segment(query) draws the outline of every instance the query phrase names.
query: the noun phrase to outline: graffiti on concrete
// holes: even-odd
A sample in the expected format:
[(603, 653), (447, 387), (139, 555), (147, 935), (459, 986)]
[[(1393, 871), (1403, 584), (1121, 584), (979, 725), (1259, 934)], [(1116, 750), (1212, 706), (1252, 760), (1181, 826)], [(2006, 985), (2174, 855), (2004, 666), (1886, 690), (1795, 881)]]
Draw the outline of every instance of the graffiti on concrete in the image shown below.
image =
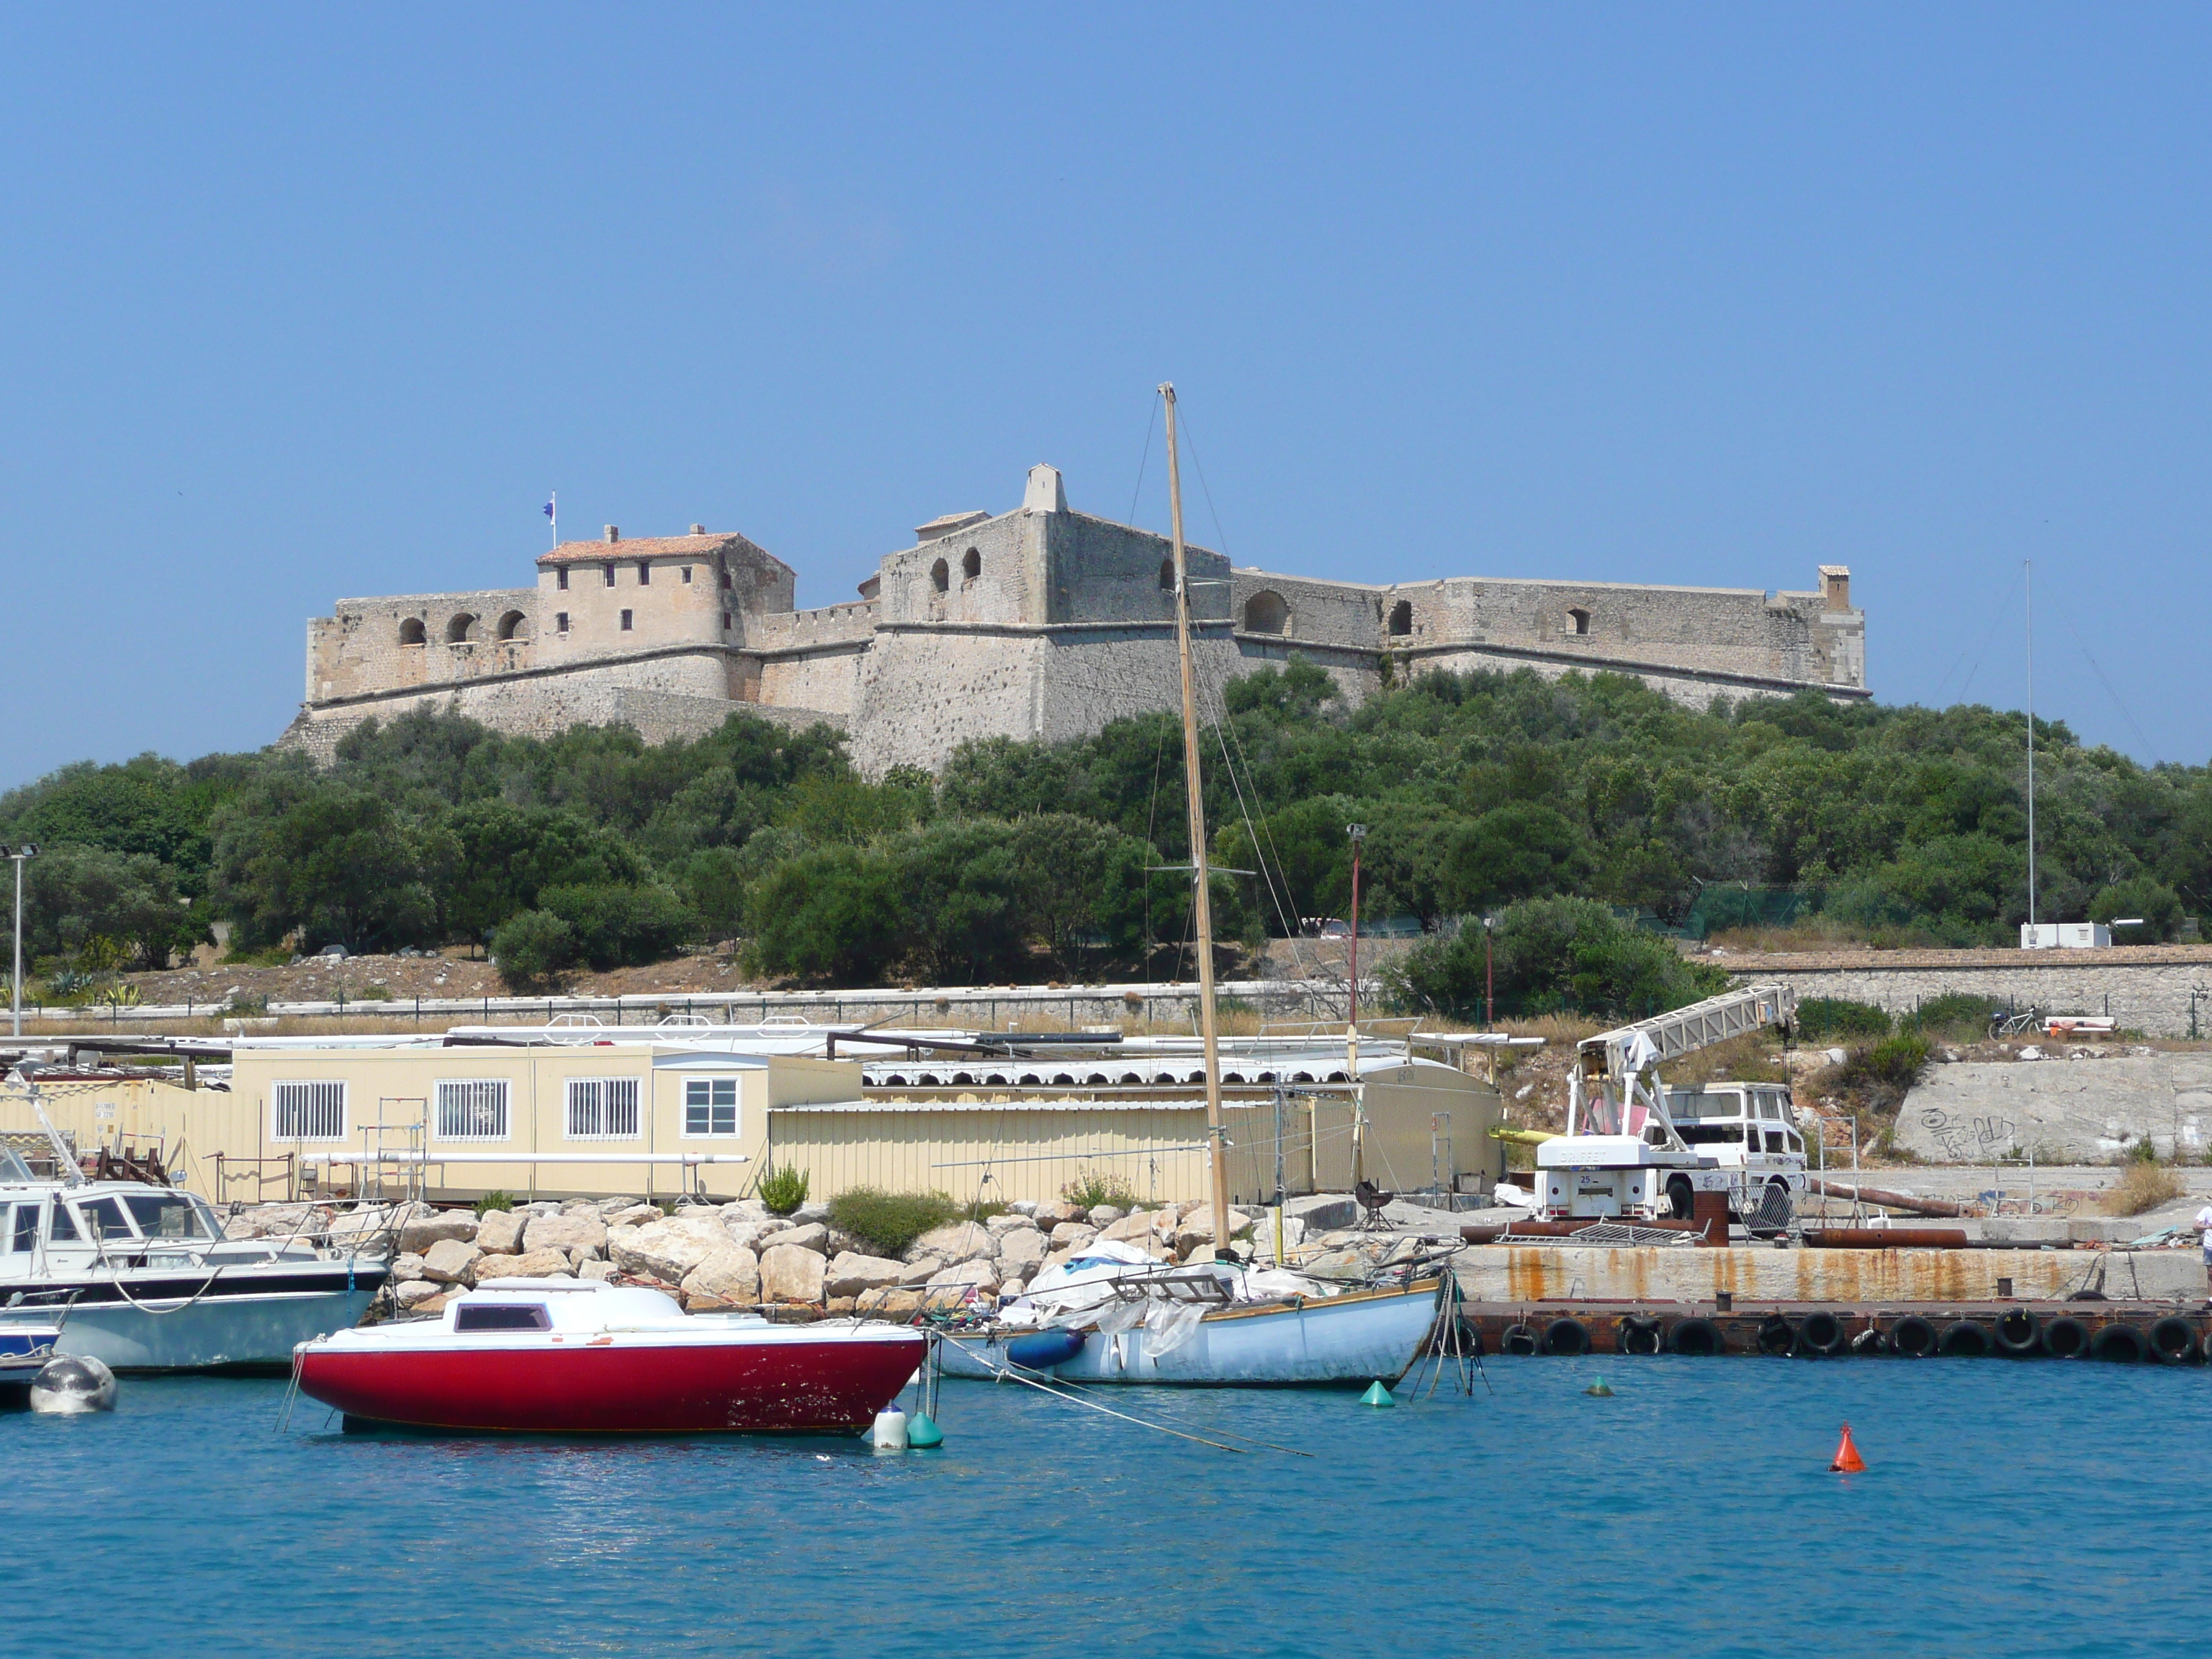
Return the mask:
[(1995, 1115), (1955, 1117), (1940, 1107), (1923, 1108), (1918, 1117), (1922, 1127), (1935, 1140), (1945, 1158), (1958, 1162), (1972, 1162), (2004, 1156), (2017, 1145), (2015, 1126), (2010, 1118)]

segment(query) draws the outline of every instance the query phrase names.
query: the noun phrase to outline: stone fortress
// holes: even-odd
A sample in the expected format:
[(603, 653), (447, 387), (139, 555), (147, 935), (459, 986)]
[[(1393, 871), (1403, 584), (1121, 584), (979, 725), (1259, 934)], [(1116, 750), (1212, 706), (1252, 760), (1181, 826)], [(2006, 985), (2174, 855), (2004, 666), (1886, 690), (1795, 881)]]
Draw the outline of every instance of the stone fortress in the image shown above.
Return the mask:
[[(961, 741), (997, 736), (1062, 739), (1094, 732), (1115, 717), (1179, 706), (1170, 543), (1156, 533), (1070, 510), (1058, 471), (1037, 465), (1016, 511), (953, 513), (917, 528), (914, 544), (884, 556), (851, 603), (797, 610), (793, 569), (744, 536), (691, 526), (690, 535), (563, 543), (538, 559), (535, 587), (343, 600), (307, 625), (306, 702), (280, 741), (325, 757), (351, 726), (426, 706), (448, 708), (502, 731), (543, 735), (574, 724), (628, 722), (650, 742), (710, 732), (738, 709), (794, 726), (826, 720), (848, 732), (854, 760), (870, 776), (902, 765), (938, 770)], [(1353, 703), (1428, 668), (1625, 672), (1688, 705), (1815, 689), (1837, 700), (1866, 698), (1863, 612), (1851, 607), (1847, 568), (1821, 565), (1818, 591), (1806, 592), (1461, 577), (1397, 585), (1326, 580), (1232, 568), (1220, 554), (1188, 549), (1200, 670), (1206, 684), (1296, 655), (1328, 671)]]

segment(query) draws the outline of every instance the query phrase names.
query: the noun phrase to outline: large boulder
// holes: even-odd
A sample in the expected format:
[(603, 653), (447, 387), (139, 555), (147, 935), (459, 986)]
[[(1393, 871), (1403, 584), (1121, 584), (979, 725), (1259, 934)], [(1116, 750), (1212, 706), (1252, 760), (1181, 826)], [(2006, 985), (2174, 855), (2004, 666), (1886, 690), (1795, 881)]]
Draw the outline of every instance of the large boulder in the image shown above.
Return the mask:
[(465, 1285), (471, 1282), (471, 1269), (483, 1252), (475, 1243), (450, 1238), (434, 1243), (422, 1255), (423, 1279), (447, 1285)]
[(944, 1257), (933, 1254), (925, 1253), (910, 1258), (904, 1265), (905, 1270), (899, 1281), (902, 1285), (910, 1286), (921, 1285), (947, 1264)]
[(829, 1229), (822, 1223), (810, 1223), (802, 1225), (784, 1228), (762, 1238), (760, 1243), (763, 1249), (787, 1245), (812, 1250), (818, 1254), (827, 1254)]
[(802, 1203), (792, 1212), (789, 1220), (799, 1224), (819, 1223), (826, 1224), (830, 1218), (830, 1207), (827, 1200), (810, 1200)]
[(900, 1285), (909, 1270), (906, 1263), (848, 1251), (841, 1253), (830, 1261), (824, 1275), (825, 1292), (831, 1297), (858, 1297), (869, 1291)]
[(1040, 1229), (1048, 1231), (1060, 1223), (1087, 1220), (1088, 1210), (1063, 1199), (1038, 1202), (1034, 1212), (1034, 1218)]
[(512, 1255), (486, 1255), (479, 1258), (474, 1266), (473, 1279), (477, 1285), (500, 1279), (520, 1278), (574, 1277), (572, 1266), (565, 1253), (550, 1249), (539, 1249)]
[(1138, 1211), (1105, 1225), (1100, 1234), (1104, 1239), (1138, 1244), (1156, 1236), (1164, 1211)]
[(441, 1298), (448, 1292), (446, 1285), (427, 1280), (417, 1279), (396, 1285), (394, 1293), (397, 1307), (403, 1311), (414, 1310), (434, 1297)]
[[(1194, 1208), (1176, 1224), (1173, 1241), (1178, 1252), (1186, 1252), (1200, 1245), (1211, 1245), (1216, 1241), (1211, 1204), (1201, 1204)], [(1232, 1240), (1249, 1234), (1255, 1229), (1255, 1217), (1233, 1208), (1230, 1209), (1227, 1237)]]
[(862, 1316), (896, 1320), (906, 1320), (920, 1310), (923, 1303), (922, 1294), (917, 1290), (908, 1288), (888, 1288), (865, 1292), (856, 1298), (856, 1311)]
[(984, 1261), (970, 1261), (949, 1266), (930, 1279), (926, 1288), (933, 1291), (950, 1287), (970, 1287), (995, 1290), (1000, 1277), (993, 1263)]
[(996, 1254), (996, 1244), (987, 1225), (969, 1221), (958, 1221), (933, 1229), (921, 1235), (905, 1254), (907, 1261), (915, 1260), (920, 1254), (936, 1255), (950, 1263), (980, 1259), (988, 1260)]
[(685, 1276), (680, 1284), (689, 1306), (691, 1299), (710, 1297), (729, 1305), (752, 1305), (760, 1300), (761, 1276), (758, 1259), (751, 1249), (726, 1245), (712, 1252)]
[(1317, 1194), (1291, 1198), (1282, 1206), (1286, 1218), (1293, 1218), (1304, 1223), (1309, 1234), (1355, 1226), (1360, 1212), (1356, 1200), (1346, 1194)]
[(571, 1253), (580, 1250), (592, 1257), (604, 1252), (609, 1234), (606, 1224), (596, 1213), (587, 1210), (580, 1212), (567, 1212), (550, 1217), (535, 1217), (527, 1223), (524, 1235), (524, 1248), (528, 1250), (551, 1249)]
[(641, 1202), (624, 1202), (603, 1215), (603, 1219), (611, 1229), (618, 1225), (638, 1226), (665, 1219), (664, 1213), (658, 1206)]
[(1049, 1236), (1051, 1246), (1054, 1249), (1078, 1249), (1097, 1238), (1098, 1230), (1086, 1222), (1064, 1221), (1054, 1225)]
[(1032, 1226), (1008, 1231), (1000, 1237), (999, 1253), (995, 1260), (1002, 1278), (1012, 1276), (1027, 1277), (1041, 1266), (1049, 1249), (1045, 1236)]
[(1103, 1228), (1125, 1218), (1128, 1212), (1124, 1207), (1108, 1204), (1100, 1204), (1091, 1208), (1085, 1218), (1091, 1225)]
[(582, 1280), (599, 1282), (612, 1282), (621, 1271), (612, 1261), (605, 1260), (589, 1260), (579, 1264), (576, 1275)]
[(403, 1253), (393, 1259), (390, 1266), (389, 1278), (395, 1285), (427, 1279), (424, 1260), (420, 1255)]
[(463, 1209), (441, 1211), (430, 1216), (412, 1218), (401, 1227), (398, 1243), (401, 1252), (421, 1255), (434, 1243), (445, 1240), (474, 1241), (480, 1227), (478, 1218), (473, 1212)]
[(531, 1218), (526, 1211), (486, 1211), (481, 1218), (475, 1242), (487, 1255), (514, 1253), (522, 1248), (524, 1229)]
[(1010, 1210), (989, 1216), (984, 1224), (988, 1231), (994, 1236), (1000, 1236), (1013, 1229), (1031, 1227), (1035, 1224), (1030, 1214), (1019, 1211)]
[[(1252, 1243), (1255, 1261), (1271, 1264), (1276, 1255), (1276, 1220), (1274, 1212), (1269, 1209), (1261, 1211), (1255, 1224)], [(1298, 1218), (1286, 1214), (1282, 1218), (1280, 1243), (1286, 1259), (1302, 1245), (1306, 1235), (1306, 1224)]]
[(686, 1215), (661, 1220), (629, 1232), (621, 1229), (611, 1230), (608, 1242), (610, 1256), (624, 1272), (677, 1285), (714, 1250), (732, 1247), (728, 1233), (711, 1212), (703, 1218)]
[(823, 1300), (826, 1263), (823, 1257), (815, 1251), (796, 1245), (780, 1245), (769, 1248), (759, 1258), (760, 1299), (770, 1303), (812, 1304)]

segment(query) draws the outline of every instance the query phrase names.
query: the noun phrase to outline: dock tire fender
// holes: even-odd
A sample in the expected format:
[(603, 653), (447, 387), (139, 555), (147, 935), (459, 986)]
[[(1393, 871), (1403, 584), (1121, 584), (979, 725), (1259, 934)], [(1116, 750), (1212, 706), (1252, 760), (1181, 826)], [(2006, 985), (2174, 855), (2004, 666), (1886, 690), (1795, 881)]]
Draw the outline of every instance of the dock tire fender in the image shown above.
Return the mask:
[(2090, 1357), (2098, 1360), (2118, 1364), (2137, 1364), (2149, 1356), (2149, 1345), (2142, 1333), (2130, 1325), (2115, 1322), (2104, 1327), (2096, 1333), (2090, 1344)]
[(1675, 1354), (1691, 1357), (1712, 1357), (1726, 1352), (1725, 1340), (1721, 1328), (1716, 1322), (1701, 1316), (1694, 1316), (1676, 1322), (1668, 1334), (1668, 1349)]
[(2030, 1309), (2014, 1306), (2000, 1315), (1994, 1327), (1996, 1345), (2006, 1354), (2019, 1357), (2030, 1355), (2041, 1352), (2042, 1323)]
[(1543, 1332), (1542, 1349), (1546, 1354), (1559, 1356), (1578, 1356), (1590, 1352), (1591, 1344), (1589, 1329), (1580, 1320), (1571, 1316), (1560, 1316), (1551, 1321)]
[(1767, 1315), (1762, 1321), (1757, 1333), (1757, 1345), (1760, 1353), (1771, 1356), (1788, 1356), (1796, 1346), (1796, 1333), (1784, 1315), (1777, 1312)]
[(1879, 1328), (1872, 1324), (1852, 1338), (1850, 1344), (1850, 1352), (1855, 1355), (1862, 1357), (1880, 1357), (1890, 1352), (1888, 1340)]
[(1917, 1315), (1908, 1315), (1894, 1322), (1888, 1334), (1891, 1351), (1905, 1357), (1916, 1358), (1928, 1356), (1936, 1352), (1939, 1338), (1937, 1330), (1931, 1322)]
[(1991, 1351), (1991, 1340), (1987, 1327), (1970, 1319), (1961, 1319), (1949, 1323), (1943, 1329), (1937, 1346), (1938, 1355), (1948, 1358), (1986, 1358)]
[(1797, 1329), (1797, 1351), (1811, 1355), (1827, 1356), (1836, 1354), (1845, 1344), (1845, 1334), (1843, 1322), (1832, 1312), (1821, 1309), (1809, 1313), (1801, 1321)]
[(2061, 1316), (2045, 1323), (2041, 1338), (2044, 1352), (2054, 1358), (2068, 1359), (2083, 1357), (2089, 1345), (2090, 1333), (2085, 1322), (2070, 1316)]
[(1692, 1218), (1694, 1208), (1694, 1194), (1692, 1183), (1688, 1176), (1678, 1174), (1670, 1177), (1666, 1184), (1665, 1192), (1673, 1218), (1678, 1220), (1687, 1221)]
[(2167, 1316), (2154, 1322), (2148, 1329), (2148, 1343), (2155, 1356), (2168, 1364), (2185, 1364), (2201, 1357), (2197, 1331), (2190, 1321), (2178, 1316)]
[(1663, 1346), (1662, 1327), (1660, 1320), (1652, 1317), (1631, 1315), (1623, 1316), (1615, 1323), (1616, 1350), (1623, 1354), (1656, 1355), (1661, 1352)]
[(1538, 1350), (1536, 1333), (1525, 1323), (1516, 1322), (1507, 1327), (1501, 1335), (1500, 1352), (1505, 1355), (1520, 1356), (1534, 1355)]

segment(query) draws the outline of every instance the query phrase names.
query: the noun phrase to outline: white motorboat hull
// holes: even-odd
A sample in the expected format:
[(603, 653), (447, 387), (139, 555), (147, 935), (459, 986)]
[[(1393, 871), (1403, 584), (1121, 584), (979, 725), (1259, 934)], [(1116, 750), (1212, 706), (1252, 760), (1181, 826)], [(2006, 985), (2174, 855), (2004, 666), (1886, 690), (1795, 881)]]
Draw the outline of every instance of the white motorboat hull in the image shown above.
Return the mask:
[[(289, 1368), (295, 1345), (359, 1324), (381, 1282), (381, 1274), (350, 1291), (307, 1291), (273, 1290), (266, 1294), (225, 1295), (185, 1306), (173, 1300), (149, 1302), (143, 1310), (119, 1301), (75, 1306), (62, 1318), (54, 1351), (57, 1354), (98, 1358), (117, 1372), (180, 1371)], [(54, 1309), (37, 1310), (41, 1325), (56, 1323)], [(7, 1316), (0, 1313), (0, 1330), (6, 1329)]]
[[(1358, 1291), (1294, 1306), (1275, 1304), (1221, 1309), (1205, 1315), (1186, 1342), (1160, 1356), (1146, 1353), (1142, 1327), (1109, 1335), (1092, 1330), (1079, 1352), (1044, 1374), (1073, 1382), (1202, 1387), (1346, 1386), (1395, 1382), (1411, 1369), (1423, 1351), (1437, 1316), (1437, 1285), (1428, 1281), (1403, 1291)], [(1006, 1329), (971, 1334), (948, 1332), (939, 1349), (945, 1375), (988, 1380), (1012, 1369), (1006, 1346), (1030, 1332)]]

